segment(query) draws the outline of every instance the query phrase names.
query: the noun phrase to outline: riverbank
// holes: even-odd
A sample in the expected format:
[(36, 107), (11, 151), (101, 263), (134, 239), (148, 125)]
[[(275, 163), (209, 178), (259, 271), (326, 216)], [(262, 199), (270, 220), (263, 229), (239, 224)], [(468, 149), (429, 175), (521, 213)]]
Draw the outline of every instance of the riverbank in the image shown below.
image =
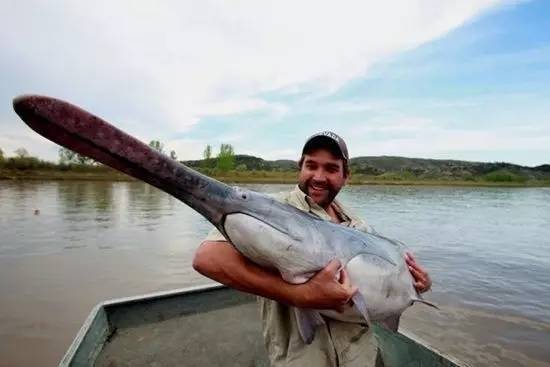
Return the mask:
[(134, 179), (124, 174), (108, 169), (84, 170), (28, 170), (6, 169), (0, 169), (0, 180), (18, 180), (22, 181), (26, 180), (33, 181), (47, 180), (60, 181), (133, 181)]
[[(392, 185), (421, 186), (468, 186), (491, 187), (550, 187), (550, 180), (529, 180), (522, 182), (499, 182), (487, 181), (481, 177), (465, 180), (449, 178), (427, 179), (416, 179), (397, 177), (385, 177), (356, 174), (351, 176), (349, 185)], [(135, 179), (119, 172), (106, 168), (99, 168), (91, 170), (32, 170), (0, 169), (0, 180), (25, 180), (34, 181), (38, 180), (73, 181), (134, 181)], [(229, 171), (231, 172), (211, 175), (211, 177), (224, 182), (239, 183), (284, 184), (292, 184), (296, 182), (297, 172), (249, 171)]]

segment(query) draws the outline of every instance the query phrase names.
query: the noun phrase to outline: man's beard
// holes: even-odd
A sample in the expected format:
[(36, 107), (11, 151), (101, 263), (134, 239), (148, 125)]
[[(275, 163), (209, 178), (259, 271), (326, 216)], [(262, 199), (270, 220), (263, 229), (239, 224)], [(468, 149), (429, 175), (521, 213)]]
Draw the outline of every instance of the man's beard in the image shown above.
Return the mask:
[[(338, 194), (339, 190), (337, 190), (331, 185), (327, 183), (322, 185), (314, 185), (322, 187), (325, 190), (323, 198), (318, 202), (316, 201), (318, 205), (325, 209), (327, 209), (333, 201), (337, 194)], [(302, 192), (306, 193), (309, 196), (313, 198), (310, 191), (312, 184), (313, 179), (310, 179), (304, 182), (300, 182), (298, 185)]]

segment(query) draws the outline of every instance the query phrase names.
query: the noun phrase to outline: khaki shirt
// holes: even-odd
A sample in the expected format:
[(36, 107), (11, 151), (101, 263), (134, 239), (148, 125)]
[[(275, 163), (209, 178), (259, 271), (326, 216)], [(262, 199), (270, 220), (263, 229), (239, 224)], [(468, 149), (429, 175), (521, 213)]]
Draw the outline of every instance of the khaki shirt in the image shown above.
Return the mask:
[[(374, 366), (376, 357), (376, 343), (374, 338), (366, 325), (346, 323), (324, 317), (326, 324), (317, 328), (313, 342), (308, 345), (302, 341), (292, 307), (277, 302), (266, 298), (258, 297), (260, 307), (264, 338), (270, 361), (273, 367), (286, 366), (306, 367), (341, 366), (351, 367), (360, 366)], [(326, 220), (332, 220), (326, 211), (317, 204), (297, 187), (292, 191), (276, 195), (275, 199), (316, 215)], [(356, 217), (336, 200), (333, 202), (335, 210), (342, 220), (342, 224), (365, 232), (369, 230), (367, 223)], [(212, 241), (227, 241), (218, 230), (214, 228), (209, 234), (205, 240)]]

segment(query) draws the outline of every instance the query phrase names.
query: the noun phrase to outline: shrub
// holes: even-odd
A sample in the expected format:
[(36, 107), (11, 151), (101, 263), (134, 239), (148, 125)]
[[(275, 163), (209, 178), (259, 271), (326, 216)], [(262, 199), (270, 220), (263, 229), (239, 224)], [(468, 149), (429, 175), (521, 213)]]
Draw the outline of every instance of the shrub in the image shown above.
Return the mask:
[(516, 173), (511, 172), (505, 169), (500, 169), (486, 174), (484, 177), (485, 180), (491, 182), (502, 182), (519, 183), (523, 183), (527, 181), (527, 177)]

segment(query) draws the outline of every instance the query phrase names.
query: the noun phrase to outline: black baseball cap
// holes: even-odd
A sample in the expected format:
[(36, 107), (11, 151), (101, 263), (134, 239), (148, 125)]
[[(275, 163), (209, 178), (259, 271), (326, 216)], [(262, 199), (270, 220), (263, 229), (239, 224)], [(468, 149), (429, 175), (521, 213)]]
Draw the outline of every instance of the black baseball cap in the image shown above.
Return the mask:
[(342, 138), (334, 132), (328, 131), (323, 131), (313, 135), (307, 139), (302, 151), (302, 155), (307, 153), (315, 149), (330, 147), (332, 147), (331, 151), (339, 152), (340, 157), (347, 161), (349, 158), (348, 152), (346, 144)]

